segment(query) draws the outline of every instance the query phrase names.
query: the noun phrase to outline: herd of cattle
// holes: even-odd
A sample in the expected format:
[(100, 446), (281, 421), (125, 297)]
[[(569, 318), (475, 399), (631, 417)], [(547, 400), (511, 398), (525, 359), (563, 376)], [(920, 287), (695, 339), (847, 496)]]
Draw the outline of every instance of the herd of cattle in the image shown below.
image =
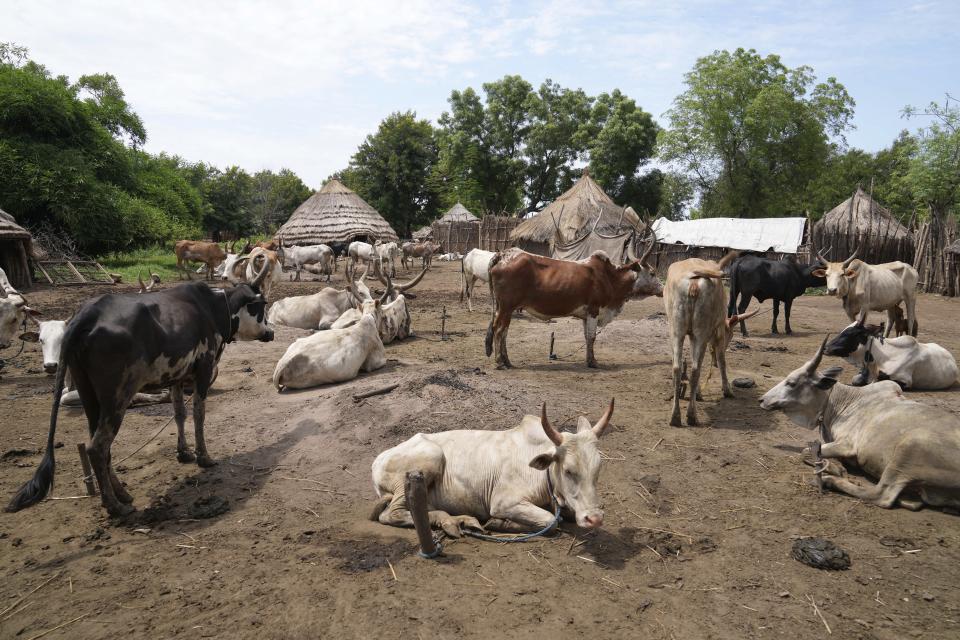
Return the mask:
[[(788, 335), (792, 302), (810, 287), (823, 287), (839, 300), (852, 323), (821, 345), (814, 357), (762, 396), (762, 409), (782, 411), (799, 426), (820, 430), (821, 440), (807, 450), (817, 483), (884, 507), (960, 507), (960, 424), (950, 412), (905, 398), (905, 389), (947, 389), (958, 382), (957, 362), (946, 348), (917, 340), (916, 269), (902, 262), (872, 265), (852, 257), (833, 263), (820, 256), (809, 266), (731, 252), (718, 261), (687, 259), (671, 265), (662, 283), (648, 261), (657, 239), (653, 237), (639, 259), (618, 266), (600, 251), (581, 261), (556, 260), (513, 248), (497, 253), (475, 249), (461, 259), (461, 296), (470, 311), (477, 281), (488, 284), (494, 307), (485, 339), (486, 356), (495, 355), (497, 368), (510, 368), (506, 336), (516, 312), (542, 320), (571, 316), (583, 321), (587, 367), (598, 367), (593, 348), (598, 331), (613, 320), (628, 300), (662, 296), (670, 332), (673, 392), (671, 425), (682, 426), (680, 402), (689, 387), (686, 424), (697, 425), (701, 370), (708, 347), (720, 372), (723, 396), (732, 397), (724, 355), (738, 325), (745, 337), (750, 301), (773, 300), (773, 333), (782, 301)], [(54, 436), (60, 404), (82, 404), (91, 435), (88, 450), (105, 509), (117, 516), (132, 512), (132, 498), (112, 469), (110, 447), (128, 407), (135, 402), (172, 402), (178, 430), (177, 460), (212, 466), (203, 433), (205, 399), (226, 344), (235, 340), (272, 341), (274, 324), (315, 331), (291, 343), (276, 365), (272, 381), (279, 391), (346, 381), (385, 366), (385, 346), (412, 334), (408, 292), (422, 280), (442, 247), (432, 243), (352, 243), (342, 246), (284, 247), (282, 239), (228, 250), (214, 243), (180, 241), (175, 248), (179, 268), (192, 279), (187, 264), (200, 261), (208, 279), (219, 278), (234, 285), (219, 290), (199, 281), (157, 291), (140, 281), (140, 294), (103, 295), (90, 301), (68, 321), (38, 321), (24, 297), (3, 278), (0, 305), (0, 348), (9, 347), (18, 330), (32, 319), (39, 331), (21, 333), (20, 339), (41, 342), (45, 371), (56, 375), (46, 451), (37, 472), (15, 495), (6, 509), (13, 512), (41, 501), (49, 492), (54, 476)], [(427, 480), (431, 523), (455, 537), (466, 529), (512, 532), (539, 531), (554, 524), (553, 506), (565, 509), (581, 527), (596, 528), (604, 521), (597, 488), (601, 459), (597, 443), (611, 421), (614, 401), (595, 425), (582, 416), (575, 434), (557, 431), (548, 420), (546, 405), (508, 432), (460, 430), (418, 435), (378, 455), (371, 470), (379, 500), (372, 517), (387, 525), (411, 526), (404, 493), (405, 473), (422, 470)], [(267, 302), (285, 267), (331, 277), (344, 257), (347, 286)], [(824, 356), (843, 357), (861, 370), (850, 386), (838, 382), (839, 367), (817, 370)], [(189, 451), (184, 433), (184, 390), (192, 392), (196, 452)], [(878, 480), (876, 484), (851, 482), (838, 460), (848, 461)], [(409, 270), (412, 258), (421, 258), (422, 272), (407, 283), (396, 283), (397, 263)], [(887, 312), (887, 326), (866, 324), (869, 312)], [(365, 282), (372, 277), (385, 287), (377, 296)], [(690, 338), (689, 384), (683, 345)]]

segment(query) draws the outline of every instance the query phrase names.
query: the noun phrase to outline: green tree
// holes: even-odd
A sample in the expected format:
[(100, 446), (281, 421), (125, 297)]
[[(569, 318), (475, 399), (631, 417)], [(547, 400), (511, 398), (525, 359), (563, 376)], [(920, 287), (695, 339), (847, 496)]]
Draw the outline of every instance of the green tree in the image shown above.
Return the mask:
[(923, 204), (933, 220), (942, 221), (960, 205), (960, 106), (948, 94), (943, 104), (933, 102), (923, 111), (908, 106), (903, 112), (906, 118), (925, 116), (933, 119), (930, 125), (918, 131), (916, 151), (909, 166), (908, 177), (918, 202)]
[(803, 193), (806, 185), (820, 174), (830, 153), (832, 138), (844, 143), (843, 134), (849, 128), (855, 103), (835, 77), (815, 85), (812, 68), (804, 66), (789, 69), (775, 55), (761, 56), (754, 50), (738, 49), (734, 52), (720, 51), (699, 59), (685, 78), (686, 90), (676, 98), (667, 115), (670, 127), (660, 135), (660, 158), (675, 165), (692, 177), (700, 195), (703, 213), (708, 216), (756, 217), (793, 213), (803, 208)]
[(253, 174), (249, 208), (254, 226), (259, 233), (269, 233), (285, 222), (297, 207), (313, 193), (294, 172), (283, 167), (277, 174), (267, 169)]
[(209, 204), (204, 220), (204, 228), (211, 233), (214, 238), (218, 238), (222, 232), (229, 232), (237, 236), (251, 234), (256, 231), (251, 204), (254, 184), (253, 179), (248, 173), (238, 166), (232, 166), (223, 171), (215, 170), (209, 171), (203, 187), (203, 195)]
[(84, 100), (99, 123), (119, 139), (128, 139), (132, 147), (140, 147), (146, 142), (147, 134), (142, 120), (129, 106), (116, 78), (110, 74), (82, 75), (72, 88), (77, 94), (87, 96)]
[(392, 113), (382, 121), (376, 133), (368, 135), (352, 158), (349, 167), (338, 175), (347, 186), (355, 191), (383, 215), (400, 234), (410, 237), (416, 225), (424, 223), (436, 217), (439, 204), (434, 188), (433, 171), (438, 158), (433, 127), (428, 120), (418, 120), (414, 111)]
[(675, 172), (666, 172), (662, 176), (659, 203), (656, 211), (657, 217), (664, 217), (670, 220), (682, 220), (694, 197), (694, 186), (692, 181), (686, 174)]

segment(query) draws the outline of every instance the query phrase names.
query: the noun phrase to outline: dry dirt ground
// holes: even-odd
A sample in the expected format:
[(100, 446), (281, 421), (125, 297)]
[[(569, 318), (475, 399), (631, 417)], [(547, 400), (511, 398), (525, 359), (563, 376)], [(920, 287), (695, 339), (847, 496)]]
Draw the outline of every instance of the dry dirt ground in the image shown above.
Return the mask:
[[(279, 327), (273, 344), (237, 343), (227, 347), (207, 410), (207, 442), (219, 465), (209, 471), (177, 463), (170, 405), (131, 409), (114, 447), (114, 461), (126, 458), (160, 429), (161, 435), (119, 465), (120, 476), (135, 496), (136, 517), (111, 522), (95, 499), (52, 499), (24, 512), (0, 515), (0, 637), (28, 638), (67, 622), (53, 637), (383, 638), (528, 637), (719, 638), (828, 637), (851, 638), (960, 638), (960, 518), (937, 511), (882, 510), (837, 494), (818, 495), (798, 452), (816, 436), (757, 406), (759, 395), (812, 355), (822, 336), (847, 324), (835, 298), (805, 297), (794, 306), (795, 336), (770, 336), (768, 313), (750, 322), (755, 335), (735, 342), (728, 358), (732, 376), (752, 376), (758, 386), (721, 400), (718, 374), (707, 382), (701, 407), (706, 427), (668, 427), (670, 361), (661, 299), (633, 302), (597, 341), (600, 370), (585, 369), (579, 323), (514, 321), (509, 343), (516, 370), (497, 372), (482, 351), (490, 306), (483, 287), (473, 315), (457, 303), (459, 264), (440, 264), (417, 289), (411, 312), (418, 337), (389, 347), (386, 368), (345, 384), (280, 395), (270, 383), (273, 366), (290, 342), (308, 332)], [(417, 433), (459, 428), (506, 429), (545, 400), (555, 423), (571, 429), (580, 413), (596, 421), (612, 395), (618, 400), (613, 425), (601, 444), (606, 457), (599, 484), (607, 511), (604, 529), (588, 534), (566, 523), (560, 535), (525, 544), (499, 544), (466, 539), (445, 544), (445, 557), (434, 562), (417, 558), (414, 532), (367, 521), (374, 497), (368, 471), (375, 454)], [(41, 372), (39, 347), (29, 344), (23, 355), (9, 360), (0, 385), (0, 495), (8, 496), (34, 472), (47, 431), (52, 379)], [(65, 410), (58, 429), (56, 498), (82, 495), (76, 444), (85, 440), (86, 425), (78, 410)], [(921, 335), (960, 353), (959, 301), (920, 297)], [(839, 573), (813, 569), (790, 558), (791, 545), (801, 536), (824, 536), (849, 551), (853, 566)], [(50, 318), (65, 318), (97, 289), (38, 290), (29, 297)], [(958, 411), (960, 395), (954, 390), (910, 395)], [(395, 392), (354, 403), (352, 394), (398, 382)], [(279, 296), (316, 291), (318, 283), (283, 283)], [(446, 306), (449, 341), (439, 340), (441, 309)], [(558, 361), (547, 360), (550, 332), (555, 332)]]

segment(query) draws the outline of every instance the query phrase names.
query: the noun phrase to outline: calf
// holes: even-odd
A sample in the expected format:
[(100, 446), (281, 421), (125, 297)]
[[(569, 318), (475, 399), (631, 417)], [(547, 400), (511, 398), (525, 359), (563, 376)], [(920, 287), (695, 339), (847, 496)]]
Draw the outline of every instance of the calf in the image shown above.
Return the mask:
[(0, 268), (0, 350), (9, 347), (17, 331), (26, 324), (27, 318), (32, 318), (42, 314), (38, 311), (30, 308), (25, 298), (10, 284), (4, 271)]
[(546, 404), (542, 405), (540, 418), (526, 414), (517, 427), (506, 431), (454, 430), (427, 434), (419, 433), (408, 440), (379, 454), (372, 464), (373, 483), (379, 498), (371, 518), (387, 525), (410, 527), (413, 522), (406, 503), (404, 484), (407, 471), (422, 471), (425, 477), (431, 525), (441, 528), (452, 537), (459, 537), (461, 527), (509, 532), (526, 532), (543, 530), (555, 524), (554, 507), (561, 508), (574, 518), (578, 526), (594, 530), (602, 525), (604, 516), (597, 489), (601, 463), (598, 441), (608, 427), (615, 406), (612, 399), (609, 408), (594, 426), (581, 415), (576, 433), (560, 432), (553, 427), (547, 417)]
[(347, 262), (345, 267), (348, 279), (351, 279), (357, 263), (363, 263), (368, 269), (372, 266), (375, 272), (378, 268), (382, 268), (381, 259), (379, 254), (374, 246), (368, 243), (359, 241), (355, 241), (350, 243), (347, 250)]
[[(817, 371), (826, 347), (828, 335), (812, 360), (794, 371), (761, 398), (762, 409), (782, 410), (794, 423), (811, 430), (820, 424), (825, 444), (815, 443), (812, 450), (818, 462), (818, 481), (828, 487), (884, 508), (900, 505), (914, 510), (926, 505), (960, 509), (960, 422), (949, 411), (906, 399), (896, 382), (886, 381), (859, 388), (838, 383), (837, 379), (842, 369), (835, 366), (822, 373)], [(877, 480), (877, 484), (857, 484), (842, 476), (842, 466), (820, 461), (820, 457), (850, 461)]]
[(401, 256), (401, 251), (396, 242), (388, 242), (376, 245), (376, 250), (380, 258), (381, 266), (383, 266), (391, 278), (396, 277), (396, 262)]
[[(6, 509), (14, 512), (39, 502), (50, 491), (55, 471), (54, 450), (58, 411), (68, 369), (76, 387), (88, 421), (90, 437), (88, 452), (99, 486), (102, 503), (111, 515), (120, 516), (133, 512), (132, 499), (117, 477), (111, 465), (111, 446), (132, 398), (139, 391), (169, 388), (178, 430), (178, 461), (195, 461), (204, 468), (215, 464), (207, 452), (204, 436), (205, 401), (213, 373), (226, 344), (236, 339), (268, 341), (274, 337), (265, 320), (265, 302), (258, 288), (267, 274), (264, 267), (254, 282), (227, 291), (210, 289), (205, 283), (192, 283), (144, 295), (105, 295), (92, 299), (69, 321), (63, 338), (45, 454), (33, 478), (20, 488)], [(194, 383), (193, 412), (197, 456), (188, 451), (184, 434), (185, 411), (182, 386), (188, 381)]]
[(907, 324), (913, 337), (917, 335), (916, 310), (916, 289), (918, 281), (918, 272), (910, 265), (899, 261), (875, 265), (871, 265), (856, 259), (855, 253), (843, 262), (828, 262), (820, 255), (821, 267), (812, 273), (817, 276), (826, 278), (828, 294), (841, 298), (844, 310), (851, 321), (856, 320), (862, 310), (873, 311), (886, 311), (888, 317), (886, 336), (893, 330), (895, 322), (893, 309), (902, 302), (906, 305)]
[(560, 317), (575, 317), (583, 320), (587, 367), (598, 367), (594, 354), (594, 347), (597, 331), (615, 318), (629, 299), (639, 299), (652, 295), (662, 295), (663, 289), (653, 270), (646, 262), (655, 242), (654, 237), (641, 259), (619, 267), (612, 264), (606, 253), (598, 250), (587, 259), (578, 262), (558, 260), (528, 253), (517, 248), (512, 248), (496, 255), (490, 263), (490, 288), (494, 303), (493, 315), (486, 334), (485, 347), (488, 358), (495, 350), (498, 369), (511, 367), (507, 352), (506, 337), (514, 310), (522, 308), (532, 316), (544, 320)]
[[(819, 264), (802, 265), (790, 260), (775, 261), (751, 255), (745, 255), (736, 260), (730, 267), (730, 295), (727, 315), (732, 316), (746, 312), (752, 297), (761, 303), (768, 299), (773, 299), (773, 316), (771, 330), (774, 335), (778, 333), (777, 323), (781, 300), (784, 304), (785, 332), (791, 334), (790, 320), (792, 305), (795, 298), (803, 295), (807, 288), (826, 285), (825, 278), (814, 275), (814, 271), (819, 270)], [(745, 338), (748, 334), (745, 322), (740, 322), (741, 333)], [(736, 300), (740, 298), (738, 307)]]
[[(911, 333), (909, 329), (901, 306), (897, 305), (891, 310), (892, 314), (896, 337), (900, 337)], [(915, 318), (913, 324), (915, 331), (918, 331), (919, 323)]]
[(867, 370), (867, 378), (853, 382), (857, 386), (879, 380), (891, 379), (905, 389), (932, 390), (949, 388), (957, 382), (958, 367), (955, 359), (948, 350), (935, 343), (920, 343), (910, 335), (886, 340), (882, 337), (883, 327), (864, 324), (866, 314), (862, 313), (860, 319), (847, 327), (826, 345), (825, 355), (845, 358), (849, 362)]
[[(423, 267), (429, 267), (432, 263), (433, 256), (442, 251), (442, 246), (430, 240), (424, 242), (414, 243), (404, 243), (404, 261), (408, 258), (421, 258)], [(414, 244), (408, 249), (407, 244)], [(406, 262), (403, 263), (406, 267)]]
[(293, 265), (296, 271), (296, 281), (301, 280), (301, 269), (307, 265), (319, 265), (321, 274), (326, 275), (329, 283), (334, 270), (334, 257), (333, 250), (325, 244), (317, 244), (319, 245), (297, 246), (285, 247), (285, 253), (287, 262)]
[(462, 303), (466, 295), (468, 310), (472, 313), (472, 297), (475, 283), (478, 279), (486, 284), (489, 280), (489, 272), (490, 264), (496, 252), (473, 249), (464, 256), (461, 265), (461, 283), (460, 302)]
[(202, 241), (181, 240), (176, 242), (174, 250), (177, 260), (178, 274), (181, 280), (184, 272), (188, 275), (188, 279), (192, 279), (192, 275), (187, 267), (189, 262), (202, 262), (206, 267), (206, 278), (212, 280), (217, 266), (226, 259), (227, 254), (218, 243)]
[(347, 328), (318, 332), (310, 336), (298, 339), (290, 346), (278, 362), (273, 375), (273, 382), (279, 392), (284, 389), (298, 389), (345, 381), (355, 378), (361, 370), (369, 372), (383, 367), (386, 363), (384, 348), (378, 332), (380, 300), (369, 300), (364, 302), (362, 316), (356, 324)]
[(720, 371), (723, 397), (733, 397), (727, 378), (725, 353), (733, 334), (734, 325), (758, 313), (759, 309), (745, 315), (726, 316), (724, 307), (723, 268), (738, 255), (731, 251), (718, 262), (694, 258), (670, 264), (663, 295), (672, 349), (674, 398), (670, 425), (681, 426), (680, 411), (681, 383), (684, 340), (689, 335), (692, 366), (687, 421), (690, 426), (698, 425), (696, 405), (698, 399), (700, 372), (704, 355), (709, 345)]

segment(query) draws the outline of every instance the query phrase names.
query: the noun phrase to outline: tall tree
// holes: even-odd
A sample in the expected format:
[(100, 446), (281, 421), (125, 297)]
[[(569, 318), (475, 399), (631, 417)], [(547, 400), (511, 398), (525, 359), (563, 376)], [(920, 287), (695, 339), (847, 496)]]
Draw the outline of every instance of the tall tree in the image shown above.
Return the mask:
[(283, 168), (277, 173), (267, 170), (263, 170), (253, 175), (249, 207), (253, 224), (258, 232), (268, 233), (287, 220), (296, 208), (311, 195), (311, 191), (295, 173), (289, 169)]
[(340, 174), (342, 180), (383, 215), (400, 234), (410, 237), (415, 226), (433, 219), (438, 211), (438, 201), (431, 178), (437, 159), (434, 129), (428, 120), (417, 119), (415, 112), (393, 113), (382, 121), (376, 133), (367, 136), (354, 155), (347, 169)]
[(948, 95), (943, 104), (932, 101), (924, 111), (909, 106), (903, 111), (907, 118), (922, 116), (931, 118), (932, 122), (917, 132), (917, 148), (910, 165), (908, 174), (916, 197), (927, 209), (931, 218), (942, 222), (951, 211), (956, 211), (960, 201), (960, 108), (957, 101)]
[(754, 50), (738, 49), (734, 52), (720, 51), (699, 59), (685, 78), (686, 90), (676, 98), (667, 115), (670, 126), (660, 137), (661, 159), (674, 164), (693, 178), (700, 194), (703, 213), (708, 216), (756, 217), (793, 213), (802, 207), (802, 194), (807, 183), (819, 174), (830, 153), (832, 139), (844, 144), (843, 134), (849, 128), (855, 103), (843, 86), (832, 77), (815, 85), (812, 68), (805, 66), (787, 68), (776, 55), (761, 56)]

